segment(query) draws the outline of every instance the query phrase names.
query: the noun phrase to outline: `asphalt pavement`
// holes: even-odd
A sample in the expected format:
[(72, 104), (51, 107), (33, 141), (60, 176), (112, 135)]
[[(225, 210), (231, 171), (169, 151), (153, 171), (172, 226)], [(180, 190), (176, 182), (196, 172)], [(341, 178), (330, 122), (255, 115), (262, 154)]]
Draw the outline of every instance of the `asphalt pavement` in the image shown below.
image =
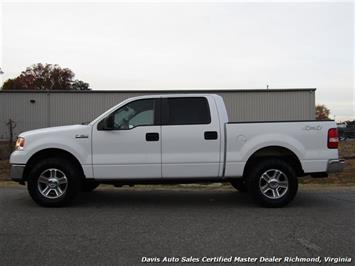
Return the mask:
[(166, 257), (172, 260), (179, 258), (178, 264), (182, 264), (182, 258), (190, 259), (197, 258), (201, 263), (202, 257), (242, 257), (315, 257), (320, 256), (324, 264), (324, 257), (352, 257), (352, 264), (355, 258), (355, 190), (331, 189), (332, 190), (301, 189), (294, 201), (287, 208), (273, 209), (263, 208), (255, 205), (247, 195), (230, 190), (200, 190), (196, 189), (164, 190), (117, 188), (106, 188), (82, 195), (73, 206), (62, 208), (45, 208), (37, 206), (31, 199), (24, 187), (0, 187), (0, 265), (146, 265), (142, 261), (160, 261), (160, 265), (165, 264), (161, 261)]

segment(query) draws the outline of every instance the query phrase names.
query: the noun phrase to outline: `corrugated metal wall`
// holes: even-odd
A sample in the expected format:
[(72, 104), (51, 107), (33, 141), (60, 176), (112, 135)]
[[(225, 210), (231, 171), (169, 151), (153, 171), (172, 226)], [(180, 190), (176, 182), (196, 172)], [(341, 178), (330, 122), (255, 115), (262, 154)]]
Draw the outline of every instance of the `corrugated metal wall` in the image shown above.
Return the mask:
[(221, 95), (224, 99), (228, 112), (231, 121), (250, 121), (283, 120), (306, 120), (315, 118), (315, 95), (314, 91), (279, 91), (281, 92), (267, 91), (260, 92), (254, 91), (250, 92), (244, 91), (233, 93), (226, 92)]
[[(47, 110), (48, 106), (48, 96), (43, 93), (0, 93), (0, 139), (9, 139), (9, 130), (6, 124), (10, 118), (17, 124), (14, 130), (15, 135), (25, 130), (47, 127), (49, 119)], [(30, 103), (30, 98), (36, 101), (35, 105)]]
[[(50, 126), (66, 125), (79, 123), (92, 120), (107, 109), (127, 98), (140, 95), (170, 93), (176, 93), (176, 91), (119, 91), (63, 92), (6, 92), (2, 91), (0, 94), (0, 140), (9, 139), (9, 132), (6, 123), (10, 118), (15, 121), (17, 125), (14, 131), (15, 135), (28, 130)], [(230, 121), (254, 121), (277, 120), (306, 120), (315, 118), (315, 89), (294, 89), (292, 90), (238, 90), (208, 91), (208, 93), (215, 93), (220, 95), (224, 98), (229, 116)], [(195, 91), (192, 93), (204, 93), (204, 91)]]

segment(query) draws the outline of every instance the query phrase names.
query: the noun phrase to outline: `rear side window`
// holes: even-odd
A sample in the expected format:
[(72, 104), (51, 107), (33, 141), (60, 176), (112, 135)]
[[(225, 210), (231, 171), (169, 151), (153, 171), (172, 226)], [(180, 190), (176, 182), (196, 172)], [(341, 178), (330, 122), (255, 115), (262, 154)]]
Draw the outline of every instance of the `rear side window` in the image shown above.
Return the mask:
[(167, 105), (168, 107), (167, 114), (165, 114), (166, 120), (166, 125), (177, 125), (200, 124), (210, 124), (211, 120), (209, 107), (207, 99), (203, 97), (191, 97), (189, 98), (167, 98)]

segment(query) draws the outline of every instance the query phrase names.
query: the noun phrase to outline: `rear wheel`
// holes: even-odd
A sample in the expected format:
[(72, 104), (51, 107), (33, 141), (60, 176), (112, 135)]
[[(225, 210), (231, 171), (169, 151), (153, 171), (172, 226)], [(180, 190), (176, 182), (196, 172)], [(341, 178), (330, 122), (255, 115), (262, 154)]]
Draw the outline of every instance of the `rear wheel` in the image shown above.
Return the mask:
[(30, 195), (36, 203), (42, 206), (64, 206), (71, 202), (80, 190), (80, 178), (81, 180), (80, 172), (71, 162), (63, 158), (49, 158), (35, 164), (29, 172), (29, 178), (27, 186)]
[(255, 167), (250, 171), (248, 179), (248, 187), (249, 191), (253, 197), (255, 199), (264, 206), (269, 207), (283, 207), (293, 200), (298, 190), (298, 180), (294, 170), (289, 164), (282, 160), (278, 159), (267, 159), (255, 165)]
[(239, 179), (235, 179), (231, 181), (231, 185), (237, 190), (242, 193), (244, 193), (248, 191), (247, 183), (245, 179), (243, 178), (237, 178)]

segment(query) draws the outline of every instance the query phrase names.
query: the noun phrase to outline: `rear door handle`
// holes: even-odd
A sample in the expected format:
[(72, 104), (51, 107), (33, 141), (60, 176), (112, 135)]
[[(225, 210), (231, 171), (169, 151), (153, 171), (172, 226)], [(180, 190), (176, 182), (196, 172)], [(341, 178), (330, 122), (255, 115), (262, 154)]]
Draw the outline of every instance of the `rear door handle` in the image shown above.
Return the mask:
[(214, 140), (218, 139), (218, 135), (217, 131), (205, 131), (204, 134), (204, 139), (209, 140)]
[(151, 141), (159, 141), (159, 133), (155, 133), (156, 132), (152, 133), (146, 133), (146, 141), (150, 142)]

